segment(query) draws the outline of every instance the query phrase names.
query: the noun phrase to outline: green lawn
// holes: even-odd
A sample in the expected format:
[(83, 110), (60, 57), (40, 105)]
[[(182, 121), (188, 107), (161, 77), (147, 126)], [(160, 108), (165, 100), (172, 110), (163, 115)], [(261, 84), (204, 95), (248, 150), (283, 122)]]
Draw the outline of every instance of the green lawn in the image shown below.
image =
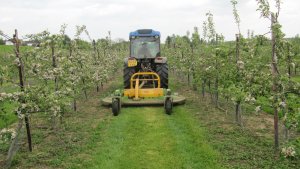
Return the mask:
[(15, 112), (14, 108), (15, 110), (15, 105), (13, 103), (7, 102), (3, 102), (5, 103), (0, 103), (0, 129), (7, 127), (11, 124), (15, 122), (18, 118), (17, 117), (14, 113)]
[[(0, 129), (7, 127), (11, 124), (15, 122), (17, 120), (17, 116), (15, 115), (15, 111), (16, 107), (14, 103), (10, 102), (0, 102)], [(17, 91), (17, 86), (14, 85), (10, 83), (6, 83), (1, 86), (0, 87), (0, 94), (1, 92), (5, 92), (9, 93), (12, 92)]]
[[(243, 120), (248, 120), (242, 128), (236, 125), (230, 112), (223, 112), (214, 108), (209, 99), (204, 100), (193, 91), (187, 90), (179, 83), (173, 83), (172, 89), (188, 97), (186, 104), (174, 108), (174, 113), (170, 116), (165, 114), (162, 107), (132, 107), (122, 108), (120, 116), (113, 117), (110, 108), (100, 106), (100, 97), (111, 94), (114, 90), (121, 87), (123, 82), (119, 79), (106, 85), (110, 86), (99, 93), (91, 91), (87, 100), (82, 97), (78, 103), (78, 112), (68, 112), (63, 119), (63, 123), (55, 130), (49, 129), (50, 123), (46, 114), (38, 113), (31, 116), (32, 121), (31, 125), (33, 142), (33, 152), (28, 152), (26, 144), (22, 144), (19, 151), (14, 159), (12, 168), (87, 168), (101, 168), (105, 169), (116, 168), (128, 168), (132, 169), (139, 168), (161, 168), (165, 169), (172, 168), (241, 168), (299, 168), (299, 159), (285, 159), (281, 157), (276, 161), (273, 153), (272, 116), (264, 113), (257, 115), (243, 112)], [(7, 146), (0, 149), (0, 154), (6, 152)], [(26, 143), (26, 134), (22, 136), (22, 143)]]
[(183, 168), (220, 168), (217, 162), (218, 157), (218, 153), (213, 150), (205, 138), (205, 133), (196, 121), (184, 107), (175, 108), (173, 116), (165, 115), (162, 107), (156, 108), (145, 107), (147, 108), (126, 108), (122, 109), (122, 113), (117, 117), (113, 118), (110, 124), (100, 124), (97, 130), (103, 131), (100, 135), (96, 135), (92, 140), (96, 140), (95, 145), (96, 147), (92, 155), (92, 159), (84, 162), (80, 161), (76, 164), (76, 158), (71, 168), (121, 168), (139, 169), (140, 168), (162, 168), (166, 169)]
[[(15, 110), (15, 107), (13, 103), (6, 102), (4, 103), (0, 103), (0, 129), (1, 129), (8, 126), (13, 123), (17, 120), (17, 116), (14, 114)], [(13, 48), (14, 50), (14, 46), (12, 46), (0, 45), (0, 66), (8, 65), (12, 65), (13, 63), (14, 57), (15, 59)], [(5, 83), (1, 86), (0, 87), (0, 92), (4, 92), (8, 93), (17, 91), (18, 89), (17, 85), (15, 85), (11, 83), (3, 82)], [(21, 51), (22, 52), (27, 50), (32, 47), (22, 46), (21, 47), (20, 49)], [(15, 68), (11, 70), (11, 73), (15, 73), (15, 76), (19, 75), (17, 73), (16, 75), (17, 69), (18, 68)]]
[(297, 82), (300, 83), (300, 76), (294, 76), (296, 77), (292, 77), (292, 81), (293, 80)]

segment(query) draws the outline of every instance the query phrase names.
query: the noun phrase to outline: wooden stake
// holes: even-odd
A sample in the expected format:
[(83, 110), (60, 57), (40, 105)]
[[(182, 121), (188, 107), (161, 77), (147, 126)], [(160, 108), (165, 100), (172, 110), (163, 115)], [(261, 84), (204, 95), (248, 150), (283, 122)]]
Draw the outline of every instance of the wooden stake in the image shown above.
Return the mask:
[[(20, 49), (19, 51), (20, 40), (18, 38), (18, 32), (19, 31), (15, 30), (14, 39), (15, 49), (15, 53), (17, 58), (19, 62), (18, 68), (19, 74), (19, 83), (21, 91), (22, 92), (26, 91), (25, 90), (24, 83), (24, 65), (22, 60), (20, 56)], [(25, 123), (26, 127), (27, 135), (29, 150), (31, 153), (32, 149), (31, 134), (30, 130), (30, 126), (28, 114), (25, 114)], [(21, 101), (22, 104), (25, 104), (25, 100), (23, 98)]]

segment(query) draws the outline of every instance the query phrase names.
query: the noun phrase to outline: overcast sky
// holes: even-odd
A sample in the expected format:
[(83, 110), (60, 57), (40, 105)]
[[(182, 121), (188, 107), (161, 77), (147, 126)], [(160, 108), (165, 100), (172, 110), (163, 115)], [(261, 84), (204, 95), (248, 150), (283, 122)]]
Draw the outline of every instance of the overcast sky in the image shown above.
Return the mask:
[[(11, 35), (16, 27), (21, 35), (40, 32), (47, 29), (52, 33), (58, 33), (60, 26), (64, 23), (68, 24), (67, 34), (73, 37), (75, 30), (75, 25), (86, 25), (91, 37), (96, 39), (107, 36), (107, 32), (111, 30), (113, 39), (119, 38), (128, 39), (129, 32), (140, 28), (151, 28), (160, 31), (164, 40), (167, 35), (176, 34), (185, 35), (188, 30), (192, 31), (195, 26), (199, 27), (202, 35), (202, 24), (205, 19), (205, 14), (209, 11), (214, 14), (214, 19), (217, 32), (223, 34), (226, 40), (233, 39), (237, 30), (232, 12), (232, 6), (229, 0), (0, 0), (0, 29), (7, 34)], [(254, 30), (255, 34), (263, 34), (268, 32), (269, 21), (260, 17), (257, 7), (256, 0), (239, 0), (238, 9), (241, 20), (241, 31), (246, 37), (248, 29)], [(283, 26), (283, 30), (287, 37), (290, 37), (300, 33), (300, 23), (297, 22), (300, 18), (300, 0), (283, 0), (282, 9), (279, 20)]]

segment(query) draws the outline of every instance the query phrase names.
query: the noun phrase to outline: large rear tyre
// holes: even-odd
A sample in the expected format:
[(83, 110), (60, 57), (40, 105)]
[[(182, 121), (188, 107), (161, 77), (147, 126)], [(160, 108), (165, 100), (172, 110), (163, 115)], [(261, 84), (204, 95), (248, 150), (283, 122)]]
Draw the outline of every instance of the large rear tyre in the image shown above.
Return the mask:
[(157, 64), (156, 69), (156, 73), (160, 76), (161, 84), (161, 88), (169, 89), (168, 88), (168, 64), (166, 63), (162, 63), (164, 64)]
[(125, 64), (124, 63), (123, 75), (124, 85), (124, 89), (129, 89), (130, 87), (130, 80), (131, 76), (135, 73), (135, 67), (129, 67)]

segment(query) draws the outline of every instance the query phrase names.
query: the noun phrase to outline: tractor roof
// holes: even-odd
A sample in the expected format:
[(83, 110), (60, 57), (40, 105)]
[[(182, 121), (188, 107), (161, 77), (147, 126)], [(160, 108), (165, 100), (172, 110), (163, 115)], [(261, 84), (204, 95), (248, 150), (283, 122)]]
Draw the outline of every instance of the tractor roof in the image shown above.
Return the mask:
[(159, 36), (160, 38), (160, 33), (161, 32), (150, 29), (140, 29), (133, 32), (130, 32), (129, 37), (130, 39), (132, 36), (143, 37), (148, 37)]

